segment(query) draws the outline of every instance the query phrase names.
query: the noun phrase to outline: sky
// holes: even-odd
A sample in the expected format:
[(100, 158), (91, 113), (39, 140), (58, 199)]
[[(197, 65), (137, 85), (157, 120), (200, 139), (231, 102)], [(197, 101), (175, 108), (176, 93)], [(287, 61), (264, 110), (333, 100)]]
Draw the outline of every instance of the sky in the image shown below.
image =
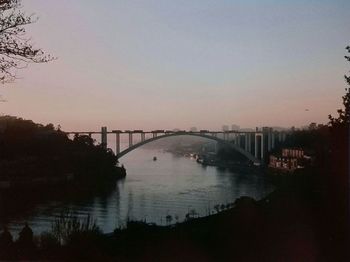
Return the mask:
[(0, 113), (18, 116), (44, 124), (53, 123), (68, 131), (99, 130), (102, 125), (112, 129), (188, 129), (194, 126), (200, 129), (220, 129), (223, 124), (236, 124), (242, 127), (271, 126), (303, 126), (311, 122), (326, 123), (328, 114), (336, 114), (336, 110), (341, 107), (341, 98), (346, 87), (343, 77), (350, 69), (344, 58), (346, 45), (350, 45), (350, 1), (346, 0), (263, 0), (215, 0), (145, 0), (141, 1), (125, 0), (24, 0), (22, 9), (28, 14), (35, 14), (40, 19), (26, 28), (34, 44), (58, 59), (46, 64), (32, 64), (27, 68), (17, 72), (18, 79), (13, 83), (0, 86), (0, 94), (8, 101), (0, 104)]

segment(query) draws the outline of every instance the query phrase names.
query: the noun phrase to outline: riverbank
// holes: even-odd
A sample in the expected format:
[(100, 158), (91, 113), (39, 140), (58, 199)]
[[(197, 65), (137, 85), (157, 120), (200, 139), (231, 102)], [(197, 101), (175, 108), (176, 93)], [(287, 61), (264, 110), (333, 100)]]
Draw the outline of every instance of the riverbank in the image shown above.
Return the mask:
[(202, 165), (203, 166), (212, 166), (217, 168), (223, 170), (227, 169), (233, 172), (235, 172), (247, 174), (259, 174), (263, 175), (265, 171), (263, 167), (261, 166), (254, 166), (253, 164), (243, 163), (228, 162), (222, 161), (206, 161), (202, 162), (197, 160), (197, 163)]
[(40, 178), (31, 178), (16, 180), (2, 180), (3, 186), (0, 190), (0, 224), (5, 225), (14, 218), (21, 217), (21, 215), (33, 212), (37, 207), (39, 205), (45, 205), (45, 203), (66, 202), (70, 202), (74, 201), (78, 202), (82, 200), (92, 199), (98, 196), (106, 197), (114, 192), (117, 182), (125, 179), (126, 171), (123, 167), (115, 167), (107, 176), (106, 173), (89, 176), (84, 179), (84, 176), (73, 177), (69, 174), (70, 180), (61, 175), (56, 177), (50, 177), (44, 176)]
[[(62, 187), (68, 187), (80, 185), (82, 187), (96, 187), (96, 186), (112, 182), (119, 179), (125, 178), (126, 174), (126, 171), (124, 167), (115, 166), (115, 167), (96, 173), (92, 175), (96, 179), (85, 179), (80, 175), (76, 173), (72, 172), (64, 173), (60, 173), (53, 175), (51, 169), (46, 170), (46, 171), (41, 169), (38, 175), (22, 176), (16, 176), (20, 172), (16, 173), (16, 169), (12, 170), (11, 175), (6, 174), (2, 173), (0, 176), (0, 194), (5, 193), (11, 191), (24, 191), (36, 189), (37, 190), (54, 188), (59, 186)], [(20, 166), (20, 169), (23, 170), (23, 166)], [(102, 179), (98, 178), (102, 176)]]

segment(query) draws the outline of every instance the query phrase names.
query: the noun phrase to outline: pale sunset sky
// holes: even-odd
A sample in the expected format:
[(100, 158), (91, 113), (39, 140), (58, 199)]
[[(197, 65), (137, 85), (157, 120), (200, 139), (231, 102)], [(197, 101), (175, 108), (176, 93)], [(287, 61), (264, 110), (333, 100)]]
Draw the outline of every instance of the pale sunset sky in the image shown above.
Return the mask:
[(38, 22), (27, 27), (27, 32), (36, 46), (59, 58), (47, 64), (35, 64), (17, 72), (18, 79), (15, 83), (2, 85), (0, 93), (8, 102), (0, 103), (0, 113), (14, 115), (42, 123), (60, 124), (64, 130), (99, 130), (104, 124), (110, 129), (187, 129), (193, 126), (203, 129), (220, 129), (223, 124), (237, 124), (243, 127), (268, 126), (302, 126), (311, 122), (326, 123), (328, 114), (334, 114), (341, 105), (341, 97), (346, 86), (343, 77), (350, 68), (344, 58), (346, 45), (350, 45), (350, 0), (254, 0), (142, 0), (23, 0), (23, 9), (28, 14), (35, 13), (39, 18)]

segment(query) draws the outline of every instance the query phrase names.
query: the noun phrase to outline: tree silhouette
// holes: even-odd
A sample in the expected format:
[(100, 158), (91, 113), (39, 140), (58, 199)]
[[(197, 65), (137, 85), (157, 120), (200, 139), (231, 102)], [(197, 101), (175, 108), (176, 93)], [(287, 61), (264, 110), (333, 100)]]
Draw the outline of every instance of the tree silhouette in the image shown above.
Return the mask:
[(0, 82), (4, 83), (13, 81), (16, 77), (16, 70), (24, 68), (30, 63), (42, 63), (47, 62), (53, 59), (53, 57), (49, 55), (45, 55), (41, 48), (35, 48), (31, 42), (29, 37), (26, 36), (25, 26), (34, 22), (38, 19), (32, 15), (27, 15), (22, 11), (20, 10), (21, 4), (21, 0), (0, 0)]
[[(329, 125), (331, 136), (331, 149), (330, 147), (332, 168), (329, 183), (331, 187), (332, 204), (332, 208), (339, 211), (334, 217), (340, 218), (335, 222), (339, 227), (339, 232), (345, 232), (344, 227), (347, 229), (350, 235), (350, 193), (349, 189), (350, 184), (349, 163), (350, 159), (349, 155), (350, 117), (350, 88), (345, 88), (346, 94), (342, 97), (344, 109), (337, 109), (338, 117), (329, 116)], [(350, 85), (350, 76), (345, 75), (345, 80), (348, 85)], [(347, 53), (350, 53), (350, 46), (346, 46)], [(348, 55), (344, 58), (350, 62), (350, 56)], [(339, 233), (337, 234), (341, 236), (343, 234)]]
[[(329, 124), (332, 128), (335, 128), (339, 126), (348, 126), (350, 123), (350, 89), (346, 88), (345, 90), (346, 92), (344, 96), (342, 97), (343, 101), (344, 109), (339, 109), (337, 110), (338, 114), (338, 117), (336, 118), (330, 115), (329, 116), (330, 121)], [(349, 86), (350, 84), (350, 76), (344, 75), (345, 81), (346, 81)], [(347, 46), (346, 49), (349, 54), (350, 54), (350, 46)], [(350, 56), (345, 56), (345, 59), (350, 62)]]

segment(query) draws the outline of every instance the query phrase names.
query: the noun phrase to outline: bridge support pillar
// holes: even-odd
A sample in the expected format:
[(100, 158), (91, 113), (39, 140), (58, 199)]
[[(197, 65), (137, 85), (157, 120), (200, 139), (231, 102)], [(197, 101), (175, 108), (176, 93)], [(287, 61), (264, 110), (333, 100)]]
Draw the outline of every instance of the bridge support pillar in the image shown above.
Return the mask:
[(120, 134), (118, 133), (116, 133), (116, 155), (120, 153)]
[(247, 150), (246, 151), (250, 153), (251, 151), (251, 134), (250, 133), (246, 133), (247, 139)]
[(249, 137), (249, 141), (250, 147), (249, 148), (249, 152), (252, 153), (252, 135), (251, 133)]
[(92, 137), (92, 133), (90, 133), (88, 134), (91, 139)]
[(249, 144), (249, 134), (247, 133), (245, 133), (245, 151), (249, 152), (247, 151), (249, 151), (248, 147), (249, 149), (248, 145), (249, 146), (248, 142)]
[(141, 142), (144, 142), (145, 140), (145, 133), (141, 133)]
[(101, 144), (103, 148), (107, 148), (107, 127), (101, 127)]
[(258, 158), (258, 134), (255, 134), (255, 139), (254, 143), (255, 155), (254, 155), (257, 160)]
[(286, 133), (284, 131), (282, 134), (282, 141), (283, 143), (286, 139)]
[(264, 160), (264, 150), (265, 152), (264, 145), (264, 135), (262, 132), (261, 137), (261, 153), (260, 151), (261, 155), (261, 160)]
[(129, 135), (129, 146), (130, 148), (133, 144), (133, 133), (130, 132)]
[(255, 151), (255, 158), (259, 159), (259, 144), (258, 139), (260, 136), (260, 159), (262, 160), (264, 159), (265, 151), (264, 139), (265, 139), (264, 133), (256, 133), (255, 136), (255, 141), (254, 145)]

